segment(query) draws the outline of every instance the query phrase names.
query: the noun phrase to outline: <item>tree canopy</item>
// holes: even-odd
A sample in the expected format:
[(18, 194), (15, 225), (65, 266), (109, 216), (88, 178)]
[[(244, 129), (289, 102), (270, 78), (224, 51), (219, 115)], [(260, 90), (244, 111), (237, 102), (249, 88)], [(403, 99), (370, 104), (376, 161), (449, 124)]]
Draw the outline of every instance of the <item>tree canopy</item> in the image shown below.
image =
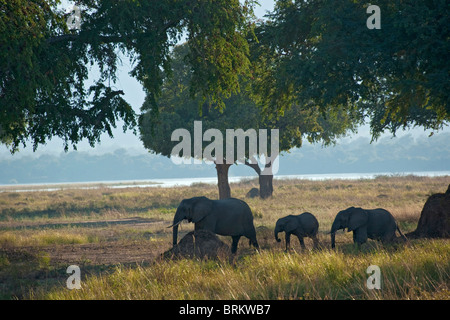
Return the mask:
[[(183, 123), (185, 115), (194, 120), (195, 105), (202, 105), (204, 129), (208, 129), (207, 117), (221, 117), (224, 127), (213, 121), (215, 128), (236, 127), (285, 127), (286, 139), (280, 139), (282, 151), (298, 145), (302, 136), (314, 141), (324, 141), (341, 131), (331, 125), (332, 120), (348, 129), (363, 119), (369, 120), (374, 140), (385, 130), (395, 133), (398, 129), (419, 126), (428, 129), (439, 130), (450, 121), (449, 6), (447, 0), (378, 0), (377, 4), (381, 10), (381, 29), (368, 29), (366, 25), (368, 3), (357, 0), (278, 0), (267, 21), (259, 23), (253, 33), (252, 12), (256, 0), (121, 0), (78, 0), (77, 4), (81, 9), (81, 29), (68, 29), (66, 12), (58, 8), (60, 0), (0, 0), (0, 141), (8, 145), (13, 153), (30, 141), (35, 149), (55, 136), (63, 138), (65, 150), (86, 138), (93, 147), (104, 131), (112, 137), (112, 130), (121, 119), (125, 130), (136, 127), (136, 114), (115, 84), (121, 59), (130, 59), (133, 67), (130, 74), (142, 84), (147, 94), (147, 107), (160, 122)], [(158, 117), (158, 101), (168, 101), (166, 91), (179, 80), (167, 82), (173, 70), (171, 49), (184, 37), (190, 51), (183, 57), (185, 76), (181, 93), (169, 99), (187, 108)], [(100, 76), (91, 83), (88, 70), (94, 66), (99, 68)], [(255, 102), (264, 114), (250, 112)], [(240, 105), (239, 111), (232, 112), (232, 105)], [(230, 110), (223, 112), (227, 103)], [(297, 127), (290, 125), (295, 119)]]
[[(68, 30), (66, 12), (58, 8), (59, 0), (0, 0), (0, 141), (9, 145), (12, 152), (31, 140), (34, 149), (55, 136), (63, 138), (66, 151), (70, 143), (75, 149), (77, 143), (86, 138), (93, 147), (104, 131), (111, 136), (117, 120), (123, 120), (125, 130), (136, 126), (135, 114), (128, 102), (123, 99), (123, 92), (114, 86), (118, 67), (122, 56), (134, 63), (130, 74), (142, 84), (150, 100), (156, 107), (155, 100), (160, 93), (164, 73), (170, 72), (170, 50), (184, 34), (188, 38), (191, 49), (187, 62), (192, 66), (192, 76), (189, 90), (192, 96), (199, 95), (202, 99), (220, 106), (224, 98), (239, 90), (238, 77), (249, 70), (248, 45), (241, 31), (248, 27), (247, 19), (252, 11), (253, 1), (225, 0), (210, 1), (166, 0), (80, 0), (76, 2), (81, 9), (81, 29)], [(98, 66), (101, 76), (88, 85), (89, 67)]]
[(356, 110), (369, 121), (374, 140), (385, 130), (395, 133), (398, 129), (419, 126), (427, 129), (440, 130), (450, 119), (450, 55), (450, 15), (448, 1), (442, 0), (381, 0), (376, 3), (381, 11), (381, 29), (367, 29), (366, 22), (369, 16), (366, 12), (367, 2), (350, 0), (336, 1), (318, 0), (302, 1), (278, 0), (267, 22), (261, 24), (257, 30), (259, 50), (271, 54), (275, 63), (273, 68), (256, 74), (255, 87), (263, 97), (267, 108), (281, 112), (295, 101), (299, 103), (314, 102), (326, 113), (337, 106)]
[[(205, 159), (203, 151), (211, 145), (210, 139), (203, 141), (203, 133), (209, 129), (218, 129), (221, 133), (223, 139), (225, 139), (227, 129), (241, 129), (245, 131), (253, 128), (257, 133), (261, 129), (268, 129), (267, 156), (272, 157), (270, 129), (279, 129), (279, 152), (288, 151), (293, 148), (302, 146), (303, 138), (313, 143), (322, 142), (325, 146), (334, 143), (337, 137), (345, 135), (348, 131), (355, 130), (358, 123), (357, 117), (342, 109), (336, 108), (325, 117), (318, 106), (310, 105), (292, 105), (283, 115), (275, 116), (268, 114), (256, 103), (251, 90), (251, 80), (241, 80), (241, 92), (232, 95), (224, 101), (225, 107), (220, 109), (198, 100), (190, 99), (188, 85), (192, 76), (191, 66), (186, 62), (186, 58), (189, 54), (189, 47), (187, 43), (174, 48), (173, 53), (172, 76), (165, 79), (160, 97), (157, 101), (158, 113), (152, 112), (153, 105), (147, 98), (142, 107), (142, 113), (139, 119), (140, 136), (146, 148), (155, 153), (169, 157), (173, 156), (172, 151), (179, 141), (171, 141), (172, 133), (177, 129), (181, 128), (188, 131), (192, 140), (196, 134), (194, 130), (194, 121), (202, 121), (202, 151), (201, 155), (196, 155), (193, 144), (189, 144), (191, 148), (189, 154), (199, 159), (216, 161), (219, 183), (219, 193), (225, 197), (230, 196), (227, 173), (230, 164), (238, 162), (237, 152), (233, 153), (234, 159), (226, 159), (227, 151), (222, 149), (220, 153), (225, 159)], [(247, 143), (245, 153), (245, 163), (254, 169), (260, 177), (260, 194), (264, 197), (272, 195), (270, 173), (267, 177), (263, 177), (261, 168), (256, 163), (249, 161), (255, 155), (250, 152), (249, 143)], [(265, 192), (263, 184), (267, 182), (269, 190)], [(223, 141), (222, 148), (228, 147)], [(237, 142), (231, 147), (236, 148)], [(222, 182), (224, 190), (221, 190)]]

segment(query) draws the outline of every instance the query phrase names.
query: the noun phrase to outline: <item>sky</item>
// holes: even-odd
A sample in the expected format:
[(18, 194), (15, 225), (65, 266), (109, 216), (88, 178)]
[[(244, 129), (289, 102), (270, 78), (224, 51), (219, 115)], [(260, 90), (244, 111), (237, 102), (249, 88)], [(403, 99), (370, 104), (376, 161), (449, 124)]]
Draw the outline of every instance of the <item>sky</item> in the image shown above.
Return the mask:
[[(123, 133), (121, 122), (117, 122), (117, 128), (113, 130), (114, 138), (110, 138), (107, 134), (103, 134), (101, 138), (101, 142), (94, 147), (90, 147), (87, 141), (83, 141), (76, 146), (79, 151), (86, 151), (93, 154), (100, 154), (110, 152), (120, 148), (126, 148), (130, 154), (146, 153), (147, 152), (139, 139), (138, 135), (134, 135), (129, 129), (126, 133)], [(138, 114), (140, 113), (140, 108), (143, 103), (145, 98), (145, 94), (140, 83), (128, 74), (132, 67), (127, 59), (122, 59), (123, 63), (118, 69), (118, 80), (116, 84), (117, 89), (123, 90), (125, 94), (124, 97)], [(33, 152), (31, 143), (28, 143), (26, 148), (20, 148), (20, 151), (13, 155), (11, 155), (7, 147), (3, 145), (0, 146), (0, 159), (9, 159), (13, 160), (25, 156), (33, 155), (37, 157), (43, 154), (61, 154), (63, 152), (63, 143), (62, 139), (56, 137), (48, 141), (47, 145), (39, 145), (37, 151)], [(267, 12), (272, 10), (274, 6), (274, 0), (259, 0), (260, 6), (255, 9), (255, 13), (257, 17), (262, 18)], [(342, 142), (346, 142), (363, 137), (370, 137), (369, 127), (365, 126), (359, 129), (357, 134), (344, 138)], [(421, 127), (403, 132), (398, 132), (397, 136), (400, 137), (406, 134), (411, 134), (415, 137), (429, 136), (431, 131), (424, 131)], [(94, 78), (97, 74), (94, 67), (91, 71), (91, 74)], [(448, 127), (437, 133), (444, 132), (450, 132)], [(65, 4), (70, 8), (69, 1), (63, 1), (63, 5)], [(381, 137), (391, 136), (386, 134)], [(70, 146), (69, 151), (73, 151)]]

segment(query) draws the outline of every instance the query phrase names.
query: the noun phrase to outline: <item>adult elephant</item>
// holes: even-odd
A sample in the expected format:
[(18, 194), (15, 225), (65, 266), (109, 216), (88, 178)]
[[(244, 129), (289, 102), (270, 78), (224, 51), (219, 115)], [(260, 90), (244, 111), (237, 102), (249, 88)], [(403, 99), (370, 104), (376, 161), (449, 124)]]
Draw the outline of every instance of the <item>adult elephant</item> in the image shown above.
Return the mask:
[(353, 231), (353, 239), (354, 243), (360, 245), (366, 242), (368, 238), (381, 241), (384, 243), (393, 241), (395, 237), (395, 231), (397, 230), (402, 238), (406, 240), (406, 238), (401, 231), (391, 213), (386, 210), (381, 208), (369, 210), (360, 208), (351, 207), (339, 212), (336, 216), (331, 228), (331, 247), (335, 249), (335, 234), (337, 230), (343, 229), (347, 228), (348, 232)]
[(238, 243), (241, 236), (247, 237), (255, 248), (259, 248), (256, 237), (256, 233), (253, 222), (253, 215), (247, 203), (241, 200), (233, 198), (218, 200), (212, 200), (205, 197), (195, 197), (188, 199), (183, 199), (178, 207), (173, 220), (173, 224), (168, 228), (173, 227), (173, 246), (177, 246), (178, 225), (185, 219), (195, 224), (195, 230), (208, 230), (216, 234), (226, 236), (232, 236), (232, 241), (231, 252), (236, 253)]
[(313, 239), (314, 248), (318, 248), (318, 241), (317, 236), (319, 225), (317, 220), (314, 215), (308, 212), (305, 212), (299, 215), (289, 215), (284, 217), (277, 220), (276, 225), (274, 231), (274, 235), (277, 242), (281, 241), (278, 237), (278, 233), (285, 232), (286, 250), (288, 252), (290, 245), (290, 238), (291, 234), (297, 235), (302, 249), (306, 249), (303, 239), (305, 237), (309, 237)]

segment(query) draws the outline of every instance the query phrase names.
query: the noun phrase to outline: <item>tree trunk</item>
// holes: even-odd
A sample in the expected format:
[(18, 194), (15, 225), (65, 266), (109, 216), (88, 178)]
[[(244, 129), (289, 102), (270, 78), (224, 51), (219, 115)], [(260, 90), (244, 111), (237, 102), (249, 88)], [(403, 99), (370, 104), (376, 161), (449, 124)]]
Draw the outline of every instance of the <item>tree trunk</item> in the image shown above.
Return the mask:
[(229, 167), (232, 165), (224, 163), (222, 164), (216, 164), (217, 175), (218, 179), (219, 199), (226, 199), (231, 197), (231, 191), (228, 179), (228, 175)]
[(273, 193), (273, 175), (259, 175), (259, 183), (260, 187), (259, 194), (262, 199), (265, 199), (271, 197)]
[(247, 162), (245, 162), (246, 165), (254, 169), (258, 175), (259, 177), (259, 183), (260, 187), (259, 190), (259, 194), (260, 198), (265, 199), (271, 197), (273, 193), (273, 175), (266, 173), (271, 173), (271, 169), (270, 165), (266, 165), (264, 172), (266, 174), (262, 174), (261, 170), (258, 165), (259, 164), (251, 164)]

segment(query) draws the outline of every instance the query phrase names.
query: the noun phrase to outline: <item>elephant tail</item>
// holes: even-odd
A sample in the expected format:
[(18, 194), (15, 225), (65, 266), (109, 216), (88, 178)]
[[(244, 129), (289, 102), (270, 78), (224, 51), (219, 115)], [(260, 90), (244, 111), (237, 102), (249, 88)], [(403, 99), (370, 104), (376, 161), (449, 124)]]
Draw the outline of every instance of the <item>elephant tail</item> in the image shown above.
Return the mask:
[(408, 241), (408, 240), (404, 234), (403, 234), (398, 225), (398, 223), (396, 229), (398, 231), (400, 235), (403, 239), (403, 240)]

